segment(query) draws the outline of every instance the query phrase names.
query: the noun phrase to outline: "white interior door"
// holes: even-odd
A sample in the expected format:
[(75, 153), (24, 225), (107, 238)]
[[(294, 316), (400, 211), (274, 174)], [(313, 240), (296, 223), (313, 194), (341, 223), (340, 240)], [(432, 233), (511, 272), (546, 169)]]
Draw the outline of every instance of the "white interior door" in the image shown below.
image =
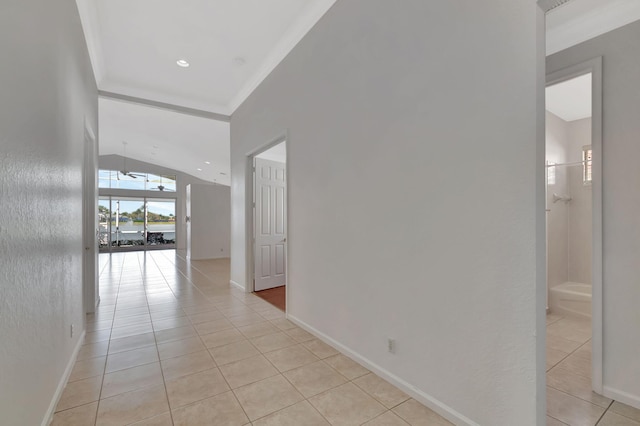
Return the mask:
[(263, 290), (285, 285), (286, 279), (286, 260), (285, 256), (286, 234), (286, 164), (256, 157), (255, 162), (255, 184), (254, 188), (255, 204), (255, 251), (254, 255), (255, 263), (254, 267), (255, 275), (255, 291)]

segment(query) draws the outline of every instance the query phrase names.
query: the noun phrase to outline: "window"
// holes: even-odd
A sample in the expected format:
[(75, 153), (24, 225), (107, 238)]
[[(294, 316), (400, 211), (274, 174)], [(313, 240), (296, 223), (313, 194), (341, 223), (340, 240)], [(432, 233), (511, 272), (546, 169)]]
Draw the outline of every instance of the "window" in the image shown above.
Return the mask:
[(592, 182), (592, 149), (591, 145), (583, 147), (582, 151), (583, 173), (583, 185), (590, 185)]
[(547, 166), (547, 181), (548, 185), (555, 185), (556, 183), (556, 164), (548, 161)]
[(167, 192), (176, 192), (176, 175), (158, 175), (147, 173), (127, 172), (125, 175), (122, 171), (106, 170), (99, 170), (99, 188), (116, 189), (139, 190)]

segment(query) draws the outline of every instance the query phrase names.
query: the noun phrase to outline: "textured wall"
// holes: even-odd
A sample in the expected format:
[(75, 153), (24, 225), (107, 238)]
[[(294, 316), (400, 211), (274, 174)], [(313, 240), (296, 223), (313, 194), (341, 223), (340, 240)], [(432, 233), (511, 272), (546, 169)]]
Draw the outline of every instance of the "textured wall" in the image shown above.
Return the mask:
[[(438, 401), (461, 424), (465, 418), (483, 425), (544, 425), (543, 357), (537, 358), (541, 339), (544, 307), (535, 305), (543, 300), (544, 260), (537, 257), (536, 241), (544, 246), (543, 142), (541, 91), (540, 20), (533, 0), (433, 1), (342, 0), (337, 3), (232, 116), (231, 133), (232, 183), (232, 279), (244, 286), (247, 253), (245, 192), (251, 183), (246, 180), (246, 154), (288, 131), (288, 250), (289, 313), (412, 387), (425, 400)], [(393, 355), (386, 351), (387, 336), (396, 338), (397, 350)]]
[[(5, 426), (39, 425), (43, 421), (84, 327), (82, 288), (82, 183), (85, 116), (92, 129), (97, 132), (97, 91), (75, 2), (71, 0), (3, 0), (0, 4), (0, 53), (3, 58), (0, 67), (0, 271), (0, 423)], [(75, 336), (70, 338), (70, 326), (75, 323)]]
[(640, 279), (640, 222), (637, 215), (640, 210), (640, 192), (637, 187), (640, 180), (640, 168), (638, 164), (640, 153), (638, 113), (640, 106), (640, 22), (636, 22), (550, 56), (547, 60), (548, 72), (553, 72), (602, 55), (603, 61), (603, 140), (602, 144), (603, 178), (603, 296), (604, 358), (603, 383), (605, 391), (608, 395), (640, 408)]

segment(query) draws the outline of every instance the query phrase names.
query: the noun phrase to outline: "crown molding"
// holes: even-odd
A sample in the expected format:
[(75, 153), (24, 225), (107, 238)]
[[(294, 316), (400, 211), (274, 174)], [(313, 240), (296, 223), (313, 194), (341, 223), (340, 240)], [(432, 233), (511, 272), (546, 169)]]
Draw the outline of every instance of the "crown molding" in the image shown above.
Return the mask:
[(598, 0), (574, 0), (550, 11), (547, 15), (546, 55), (550, 55), (598, 36), (633, 22), (640, 19), (640, 0), (609, 0), (605, 2)]
[(94, 74), (95, 80), (99, 88), (102, 83), (105, 76), (104, 57), (100, 37), (98, 14), (96, 3), (90, 0), (75, 0), (79, 14)]

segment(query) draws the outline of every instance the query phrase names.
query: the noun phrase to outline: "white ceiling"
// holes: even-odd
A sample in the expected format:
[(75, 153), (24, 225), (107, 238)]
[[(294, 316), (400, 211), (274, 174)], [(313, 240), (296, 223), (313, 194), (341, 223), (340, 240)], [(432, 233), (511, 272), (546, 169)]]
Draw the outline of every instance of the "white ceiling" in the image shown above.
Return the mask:
[(546, 53), (549, 55), (610, 31), (640, 19), (640, 0), (571, 0), (566, 3), (550, 11), (546, 16)]
[(121, 101), (101, 98), (99, 102), (99, 127), (100, 155), (124, 155), (124, 148), (122, 142), (126, 141), (126, 157), (135, 159), (181, 171), (205, 180), (230, 186), (230, 127), (229, 123)]
[[(100, 90), (227, 115), (232, 113), (333, 4), (335, 0), (181, 0), (77, 0), (92, 60)], [(186, 59), (191, 67), (181, 68), (175, 64), (178, 59)]]
[[(166, 0), (76, 0), (80, 14), (99, 90), (103, 93), (100, 102), (100, 154), (122, 154), (122, 141), (128, 141), (126, 156), (171, 168), (224, 184), (229, 185), (229, 124), (224, 122), (337, 0), (182, 0), (178, 2)], [(640, 0), (571, 0), (547, 13), (547, 54), (553, 53), (631, 22), (640, 19)], [(138, 98), (143, 102), (168, 104), (171, 111), (109, 99), (111, 95)], [(222, 122), (183, 114), (188, 108), (225, 116)], [(176, 66), (177, 59), (187, 59), (191, 65), (188, 69)], [(159, 146), (152, 155), (154, 145)], [(213, 164), (204, 164), (205, 159)]]
[(564, 120), (568, 122), (591, 117), (591, 92), (592, 74), (587, 74), (550, 86), (546, 88), (546, 109)]

